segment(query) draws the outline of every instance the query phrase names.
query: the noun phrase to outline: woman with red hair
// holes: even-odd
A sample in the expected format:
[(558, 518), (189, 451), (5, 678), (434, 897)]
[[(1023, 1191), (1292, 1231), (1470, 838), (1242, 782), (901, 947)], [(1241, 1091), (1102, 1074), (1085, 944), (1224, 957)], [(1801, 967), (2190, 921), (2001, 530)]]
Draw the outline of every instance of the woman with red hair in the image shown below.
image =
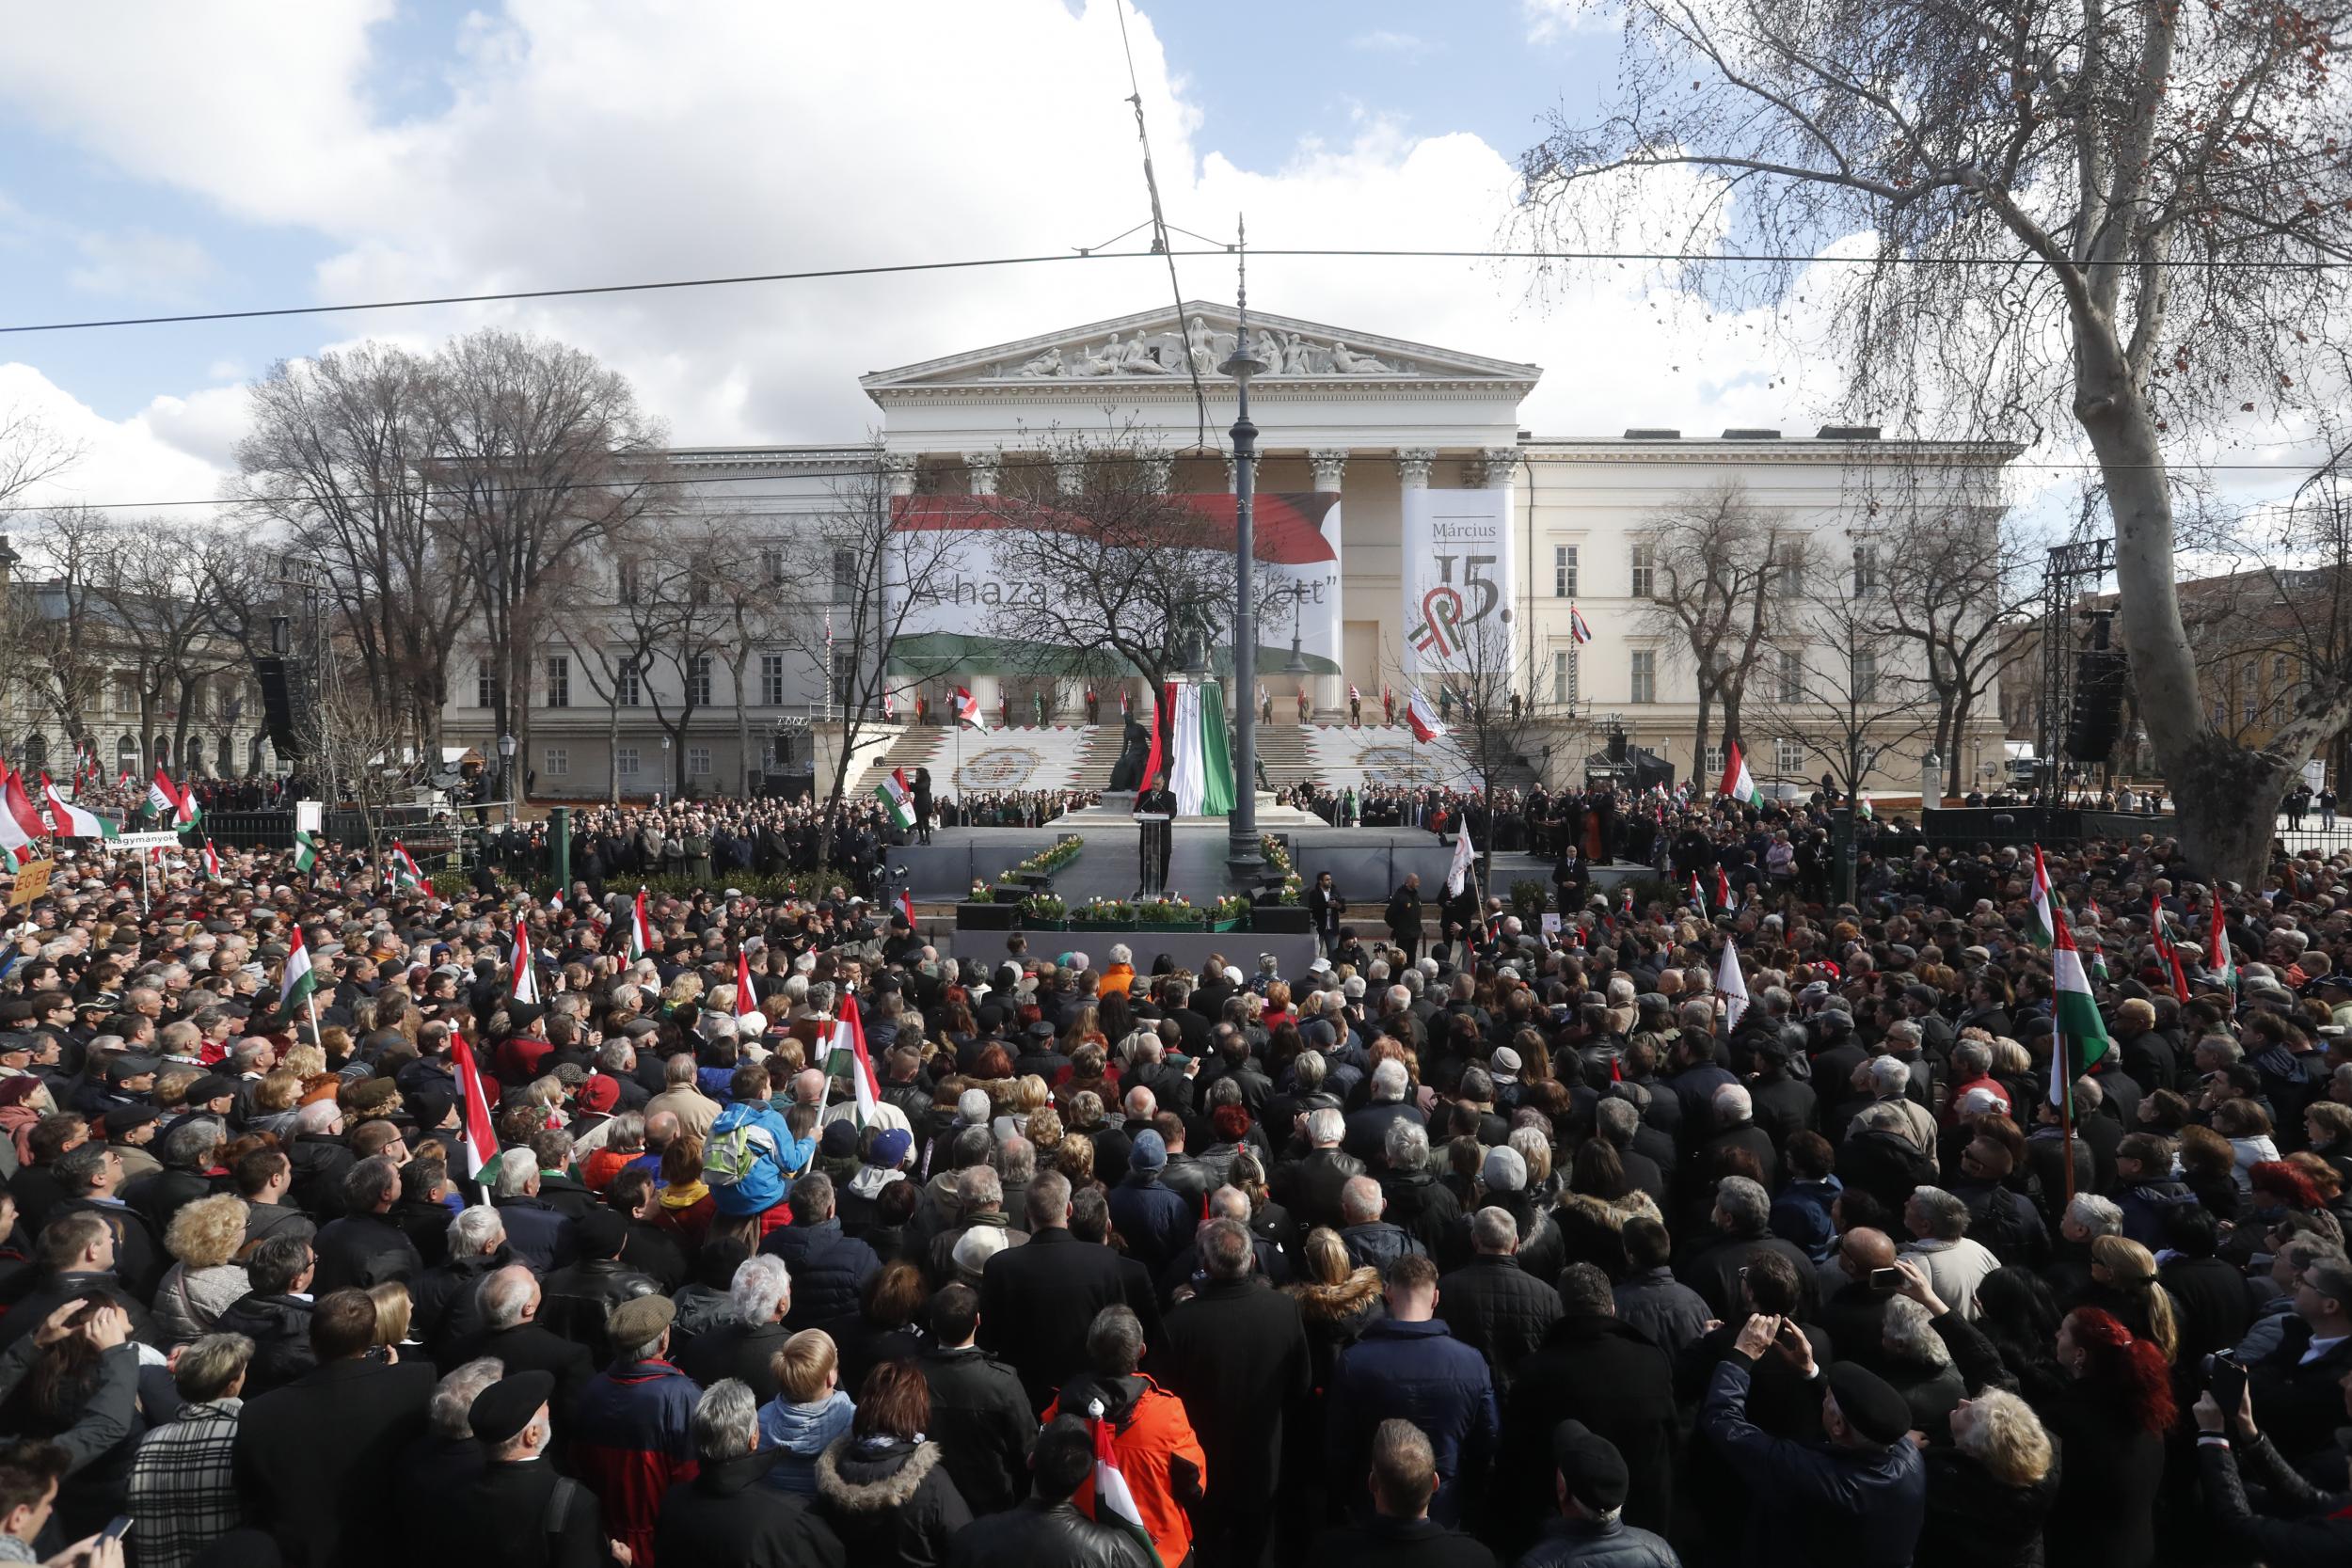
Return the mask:
[(2047, 1530), (2047, 1561), (2089, 1568), (2145, 1568), (2154, 1558), (2153, 1511), (2164, 1470), (2164, 1435), (2174, 1420), (2175, 1409), (2167, 1358), (2153, 1342), (2137, 1338), (2112, 1315), (2093, 1307), (2079, 1307), (2062, 1320), (2056, 1338), (2056, 1361), (2067, 1384), (2037, 1410), (2064, 1455), (2059, 1491)]

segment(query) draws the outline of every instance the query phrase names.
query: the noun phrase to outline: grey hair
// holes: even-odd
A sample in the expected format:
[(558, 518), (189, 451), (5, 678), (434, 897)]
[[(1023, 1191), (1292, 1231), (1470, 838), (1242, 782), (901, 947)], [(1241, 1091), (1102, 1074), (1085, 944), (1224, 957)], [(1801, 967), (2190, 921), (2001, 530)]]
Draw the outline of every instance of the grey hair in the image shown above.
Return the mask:
[(208, 1163), (211, 1151), (228, 1140), (226, 1131), (219, 1122), (209, 1117), (199, 1117), (175, 1129), (166, 1142), (165, 1153), (167, 1164), (182, 1167), (200, 1167)]
[(1718, 1185), (1714, 1206), (1730, 1218), (1739, 1230), (1750, 1232), (1761, 1230), (1769, 1219), (1771, 1204), (1769, 1196), (1759, 1183), (1749, 1178), (1731, 1176), (1723, 1179)]
[(1350, 1226), (1376, 1221), (1385, 1208), (1385, 1200), (1377, 1182), (1369, 1177), (1359, 1175), (1349, 1179), (1343, 1185), (1341, 1197), (1341, 1208), (1343, 1220)]
[(2120, 1206), (2108, 1198), (2094, 1194), (2080, 1194), (2072, 1200), (2064, 1212), (2094, 1236), (2121, 1235), (2123, 1220)]
[(783, 1259), (771, 1254), (755, 1254), (739, 1265), (730, 1284), (730, 1304), (737, 1322), (754, 1327), (775, 1321), (778, 1308), (789, 1301), (791, 1287), (789, 1272)]
[(1518, 1231), (1515, 1217), (1507, 1211), (1499, 1207), (1489, 1206), (1479, 1209), (1471, 1219), (1471, 1235), (1476, 1251), (1486, 1254), (1507, 1255), (1516, 1251), (1518, 1240)]
[(480, 1288), (480, 1303), (485, 1328), (493, 1330), (511, 1328), (521, 1323), (532, 1301), (541, 1292), (537, 1281), (527, 1267), (517, 1264), (495, 1271), (485, 1278)]
[(1596, 1119), (1597, 1130), (1611, 1144), (1621, 1147), (1630, 1142), (1640, 1124), (1640, 1114), (1630, 1101), (1613, 1096), (1599, 1101), (1596, 1108)]
[(1320, 1052), (1311, 1049), (1302, 1052), (1292, 1063), (1294, 1086), (1301, 1092), (1311, 1092), (1320, 1088), (1327, 1078), (1327, 1062)]
[(1199, 1233), (1198, 1255), (1206, 1272), (1214, 1278), (1237, 1279), (1247, 1275), (1254, 1257), (1254, 1241), (1247, 1226), (1241, 1219), (1218, 1217), (1204, 1225)]
[(1327, 1107), (1311, 1112), (1308, 1118), (1307, 1127), (1310, 1143), (1315, 1145), (1338, 1145), (1345, 1134), (1345, 1122), (1341, 1111)]
[(1898, 1040), (1914, 1047), (1922, 1043), (1922, 1031), (1917, 1023), (1907, 1019), (1899, 1021), (1889, 1025), (1884, 1033), (1884, 1039), (1891, 1042)]
[(451, 1256), (467, 1257), (493, 1252), (505, 1240), (506, 1232), (502, 1218), (497, 1210), (486, 1205), (475, 1205), (462, 1210), (447, 1226), (447, 1234)]
[(954, 1184), (958, 1206), (966, 1213), (1001, 1206), (1003, 1199), (1002, 1183), (997, 1172), (984, 1164), (967, 1167), (957, 1174)]
[(691, 1434), (696, 1452), (705, 1464), (712, 1464), (754, 1452), (759, 1441), (757, 1400), (746, 1383), (732, 1377), (715, 1382), (697, 1401), (691, 1419)]
[(172, 1369), (173, 1382), (182, 1398), (194, 1403), (221, 1398), (230, 1385), (248, 1368), (256, 1347), (252, 1338), (238, 1333), (214, 1333), (196, 1339), (182, 1350)]
[(1003, 1180), (1019, 1182), (1031, 1180), (1037, 1172), (1037, 1152), (1034, 1143), (1017, 1134), (1008, 1138), (997, 1148), (996, 1157)]
[(1392, 1056), (1384, 1059), (1375, 1068), (1370, 1080), (1371, 1100), (1375, 1102), (1402, 1101), (1409, 1086), (1409, 1077), (1403, 1063)]
[(1965, 1234), (1969, 1222), (1969, 1213), (1965, 1202), (1951, 1193), (1939, 1187), (1923, 1184), (1913, 1190), (1912, 1198), (1927, 1219), (1931, 1235), (1938, 1240), (1955, 1240)]
[(1890, 1297), (1883, 1306), (1882, 1335), (1883, 1341), (1910, 1359), (1939, 1370), (1950, 1364), (1950, 1353), (1933, 1327), (1933, 1320), (1924, 1307), (1905, 1296)]
[(1401, 1171), (1417, 1171), (1426, 1168), (1430, 1151), (1426, 1129), (1421, 1124), (1401, 1117), (1391, 1121), (1384, 1136), (1384, 1150), (1389, 1169)]
[(1892, 1056), (1883, 1055), (1869, 1059), (1867, 1069), (1875, 1091), (1883, 1096), (1902, 1095), (1908, 1088), (1911, 1075), (1908, 1065)]
[(1132, 950), (1124, 943), (1112, 943), (1108, 949), (1107, 956), (1109, 962), (1113, 964), (1132, 964), (1133, 958)]
[(1753, 1111), (1752, 1096), (1745, 1087), (1738, 1084), (1726, 1084), (1718, 1086), (1713, 1095), (1711, 1104), (1717, 1123), (1724, 1125), (1744, 1124), (1752, 1120)]
[(642, 1112), (625, 1111), (612, 1117), (605, 1146), (617, 1151), (643, 1147), (645, 1131), (645, 1119)]
[(341, 1109), (331, 1101), (321, 1101), (300, 1107), (295, 1114), (295, 1126), (298, 1132), (323, 1136), (342, 1117)]
[(528, 1148), (517, 1148), (506, 1150), (496, 1160), (490, 1193), (495, 1197), (509, 1197), (522, 1196), (531, 1180), (537, 1176), (539, 1167), (536, 1156)]
[(453, 1440), (471, 1438), (470, 1409), (475, 1398), (504, 1375), (504, 1365), (501, 1357), (485, 1356), (465, 1363), (440, 1379), (428, 1404), (428, 1424), (435, 1435)]
[(1958, 1043), (1951, 1052), (1951, 1063), (1954, 1073), (1965, 1080), (1983, 1076), (1989, 1072), (1992, 1064), (1991, 1052), (1981, 1043), (1971, 1039)]

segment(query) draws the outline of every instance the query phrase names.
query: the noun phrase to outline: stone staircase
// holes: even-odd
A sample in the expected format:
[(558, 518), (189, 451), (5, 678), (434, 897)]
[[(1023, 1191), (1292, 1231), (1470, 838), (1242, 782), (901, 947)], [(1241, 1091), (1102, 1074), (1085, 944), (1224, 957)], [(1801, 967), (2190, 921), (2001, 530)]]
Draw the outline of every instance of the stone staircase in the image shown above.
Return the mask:
[(916, 767), (930, 767), (933, 770), (935, 789), (939, 787), (940, 776), (936, 759), (946, 753), (946, 730), (938, 727), (908, 725), (876, 761), (870, 763), (847, 792), (854, 800), (869, 795), (894, 769), (904, 768), (911, 780)]
[(1261, 722), (1256, 729), (1256, 749), (1269, 786), (1276, 789), (1311, 782), (1319, 775), (1307, 730), (1295, 723), (1277, 722), (1270, 725)]

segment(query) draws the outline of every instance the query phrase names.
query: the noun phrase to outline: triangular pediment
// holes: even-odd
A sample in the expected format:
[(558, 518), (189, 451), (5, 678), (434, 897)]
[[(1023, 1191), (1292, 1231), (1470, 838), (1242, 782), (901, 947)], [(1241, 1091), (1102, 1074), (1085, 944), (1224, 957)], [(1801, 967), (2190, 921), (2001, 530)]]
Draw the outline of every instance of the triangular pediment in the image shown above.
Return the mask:
[[(1233, 352), (1240, 316), (1232, 306), (1188, 300), (1178, 311), (1168, 307), (866, 375), (860, 383), (872, 395), (930, 388), (1105, 385), (1136, 390), (1160, 383), (1189, 386), (1193, 370), (1224, 382), (1218, 369)], [(1267, 366), (1258, 380), (1320, 383), (1335, 386), (1466, 381), (1532, 388), (1541, 368), (1251, 309), (1249, 320), (1251, 352)]]

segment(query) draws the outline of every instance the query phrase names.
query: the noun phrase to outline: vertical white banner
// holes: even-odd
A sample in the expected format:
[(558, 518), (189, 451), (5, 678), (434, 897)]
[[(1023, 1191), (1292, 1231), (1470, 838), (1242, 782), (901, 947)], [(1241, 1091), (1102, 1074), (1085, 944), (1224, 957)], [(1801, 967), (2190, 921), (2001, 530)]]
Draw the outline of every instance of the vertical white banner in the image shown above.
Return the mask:
[(1403, 492), (1402, 568), (1404, 664), (1408, 672), (1437, 673), (1470, 671), (1484, 662), (1487, 669), (1506, 668), (1511, 656), (1508, 631), (1517, 593), (1512, 496), (1509, 486), (1469, 489), (1407, 488)]

